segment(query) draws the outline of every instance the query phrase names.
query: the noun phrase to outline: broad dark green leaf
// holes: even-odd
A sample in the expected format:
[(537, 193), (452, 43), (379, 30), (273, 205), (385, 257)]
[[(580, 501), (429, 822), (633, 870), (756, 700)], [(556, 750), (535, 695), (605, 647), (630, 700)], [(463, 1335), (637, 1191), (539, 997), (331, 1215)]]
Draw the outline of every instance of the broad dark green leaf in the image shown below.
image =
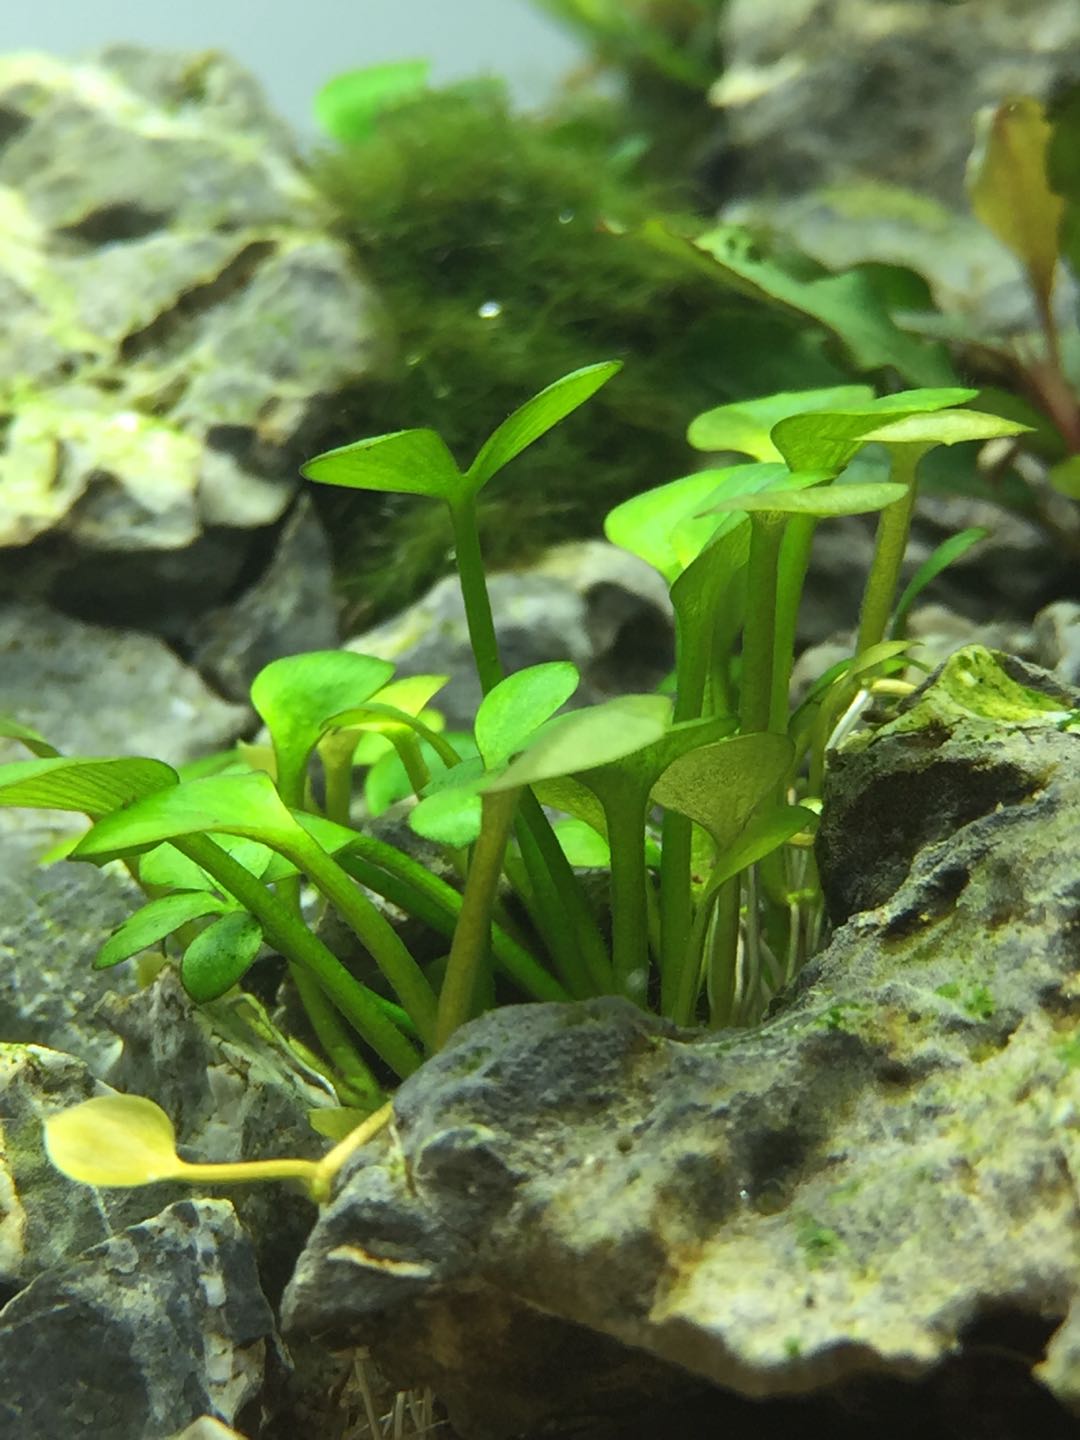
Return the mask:
[(327, 135), (343, 144), (356, 144), (367, 140), (374, 132), (379, 114), (416, 96), (426, 88), (430, 64), (428, 60), (401, 60), (351, 70), (335, 76), (316, 93), (314, 101), (315, 118)]
[(828, 409), (842, 409), (863, 404), (875, 398), (870, 386), (849, 385), (779, 393), (750, 400), (738, 401), (712, 409), (695, 418), (688, 427), (687, 439), (694, 448), (705, 451), (731, 451), (746, 454), (761, 462), (779, 461), (783, 458), (771, 439), (771, 431), (779, 421), (795, 414)]
[(452, 503), (467, 491), (465, 481), (444, 441), (434, 430), (412, 429), (357, 441), (316, 456), (301, 467), (301, 473), (313, 482), (380, 492), (425, 495)]
[(586, 401), (621, 369), (621, 362), (609, 361), (581, 368), (559, 379), (526, 402), (501, 423), (484, 444), (467, 472), (466, 480), (469, 493), (475, 493), (507, 463)]
[(713, 893), (726, 882), (766, 857), (801, 831), (814, 832), (818, 817), (806, 807), (781, 805), (751, 816), (743, 829), (720, 854), (707, 882), (708, 893)]
[(752, 235), (738, 226), (720, 226), (691, 242), (665, 228), (661, 222), (653, 221), (643, 226), (642, 235), (649, 243), (695, 267), (729, 289), (798, 316), (815, 321), (839, 341), (858, 370), (869, 371), (893, 369), (910, 382), (922, 385), (947, 384), (953, 375), (945, 350), (912, 338), (896, 325), (870, 279), (859, 270), (807, 280), (791, 275), (776, 262), (759, 255)]
[(209, 914), (222, 912), (227, 906), (221, 899), (202, 890), (193, 892), (178, 892), (153, 899), (139, 909), (116, 929), (100, 949), (93, 963), (95, 971), (110, 968), (155, 945), (182, 925)]
[(564, 705), (578, 687), (580, 676), (576, 666), (567, 661), (556, 661), (528, 667), (510, 675), (496, 685), (483, 699), (477, 712), (474, 729), (477, 746), (487, 768), (492, 770), (523, 747), (536, 729)]
[(119, 809), (157, 791), (178, 785), (176, 772), (164, 762), (138, 757), (110, 759), (85, 759), (70, 757), (58, 757), (0, 765), (0, 805), (73, 811), (95, 816)]
[(218, 920), (201, 932), (186, 949), (181, 964), (181, 980), (189, 996), (197, 1003), (207, 1003), (219, 998), (239, 982), (256, 958), (262, 944), (262, 933), (258, 921), (247, 912), (235, 911)]
[(482, 801), (476, 787), (462, 784), (424, 796), (409, 814), (409, 826), (419, 835), (436, 843), (455, 848), (465, 848), (475, 843), (480, 834), (482, 818)]

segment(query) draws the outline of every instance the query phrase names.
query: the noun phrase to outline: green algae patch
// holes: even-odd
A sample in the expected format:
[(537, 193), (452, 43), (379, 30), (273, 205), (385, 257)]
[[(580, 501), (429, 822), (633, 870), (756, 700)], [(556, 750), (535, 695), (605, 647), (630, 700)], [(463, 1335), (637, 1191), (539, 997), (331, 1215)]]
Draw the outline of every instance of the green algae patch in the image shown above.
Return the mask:
[(874, 733), (878, 736), (894, 735), (932, 728), (951, 729), (964, 721), (980, 720), (1007, 727), (1053, 726), (1060, 729), (1080, 721), (1080, 712), (1063, 706), (1057, 698), (1018, 682), (1007, 672), (1003, 656), (982, 646), (970, 645), (958, 650), (945, 661), (934, 681), (915, 704)]

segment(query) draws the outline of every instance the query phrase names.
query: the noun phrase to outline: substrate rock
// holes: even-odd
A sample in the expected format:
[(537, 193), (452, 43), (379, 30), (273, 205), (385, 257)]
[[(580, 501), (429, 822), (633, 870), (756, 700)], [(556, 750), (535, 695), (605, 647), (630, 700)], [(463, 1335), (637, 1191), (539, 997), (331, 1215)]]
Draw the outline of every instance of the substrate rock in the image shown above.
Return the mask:
[[(855, 743), (857, 757), (906, 746), (915, 764), (967, 739), (973, 748), (955, 760), (956, 789), (967, 779), (979, 803), (951, 807), (954, 835), (934, 831), (940, 787), (897, 783), (887, 799), (908, 809), (907, 835), (925, 838), (923, 849), (898, 842), (899, 861), (869, 910), (855, 909), (780, 1008), (754, 1032), (682, 1033), (620, 1001), (499, 1010), (470, 1025), (398, 1092), (395, 1127), (382, 1147), (359, 1158), (319, 1222), (285, 1299), (291, 1328), (368, 1342), (399, 1383), (433, 1383), (466, 1437), (567, 1433), (596, 1409), (597, 1387), (619, 1391), (621, 1347), (631, 1347), (646, 1393), (679, 1370), (744, 1397), (838, 1396), (834, 1432), (853, 1393), (861, 1397), (860, 1422), (944, 1433), (950, 1403), (966, 1433), (1071, 1435), (1080, 1406), (1079, 1031), (1076, 936), (1080, 927), (1075, 838), (1080, 814), (1076, 696), (1028, 672), (1010, 674), (986, 652), (965, 651), (888, 732)], [(973, 1385), (983, 1345), (1007, 1347), (1010, 1391)], [(827, 876), (845, 862), (825, 835), (821, 860)]]

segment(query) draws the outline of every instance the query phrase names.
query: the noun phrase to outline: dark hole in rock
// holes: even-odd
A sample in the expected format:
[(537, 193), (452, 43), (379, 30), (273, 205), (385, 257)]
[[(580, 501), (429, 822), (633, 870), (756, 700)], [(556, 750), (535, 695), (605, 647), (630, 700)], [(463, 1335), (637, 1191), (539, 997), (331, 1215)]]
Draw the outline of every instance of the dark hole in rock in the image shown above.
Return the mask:
[(926, 884), (918, 888), (916, 902), (891, 919), (884, 930), (885, 940), (900, 940), (908, 937), (948, 915), (953, 909), (957, 900), (969, 884), (970, 876), (966, 866), (954, 866), (934, 872), (928, 879)]
[(0, 108), (0, 148), (6, 145), (26, 129), (30, 122), (29, 117), (22, 112), (4, 108)]
[(161, 212), (146, 210), (129, 202), (102, 206), (77, 222), (58, 231), (59, 236), (93, 246), (138, 239), (154, 233), (163, 227), (165, 217)]

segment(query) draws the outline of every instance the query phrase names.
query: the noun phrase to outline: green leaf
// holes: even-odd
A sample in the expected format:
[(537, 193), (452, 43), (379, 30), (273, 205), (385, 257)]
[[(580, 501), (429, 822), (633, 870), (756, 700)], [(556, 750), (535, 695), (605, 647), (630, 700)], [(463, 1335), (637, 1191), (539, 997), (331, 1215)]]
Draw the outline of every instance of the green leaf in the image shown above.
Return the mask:
[(424, 796), (409, 813), (410, 828), (425, 839), (455, 848), (463, 848), (473, 845), (479, 837), (482, 818), (482, 802), (476, 787), (462, 784)]
[(125, 810), (106, 815), (92, 827), (71, 852), (71, 858), (101, 861), (146, 850), (165, 841), (191, 834), (207, 834), (223, 831), (258, 840), (274, 848), (287, 847), (300, 828), (282, 801), (272, 781), (263, 772), (244, 775), (226, 775), (191, 781), (150, 795)]
[(481, 448), (466, 475), (468, 493), (475, 494), (507, 463), (586, 401), (621, 369), (621, 361), (609, 361), (581, 368), (559, 379), (527, 401), (498, 426)]
[(825, 517), (859, 514), (881, 509), (905, 497), (906, 487), (900, 483), (882, 483), (830, 485), (802, 490), (774, 489), (751, 495), (737, 496), (719, 501), (710, 508), (715, 512), (741, 511)]
[(58, 757), (0, 765), (0, 805), (73, 811), (93, 816), (104, 814), (131, 804), (142, 797), (178, 784), (176, 772), (164, 762), (138, 757), (100, 760)]
[(474, 732), (478, 750), (489, 770), (494, 769), (526, 744), (531, 735), (567, 701), (578, 687), (580, 676), (576, 667), (569, 661), (557, 661), (532, 666), (512, 674), (497, 684), (482, 700), (476, 716)]
[(1015, 436), (1029, 431), (1029, 426), (997, 416), (968, 410), (954, 410), (934, 415), (914, 415), (881, 424), (864, 435), (863, 442), (879, 442), (889, 444), (913, 444), (921, 446), (948, 445)]
[(778, 461), (783, 458), (772, 441), (770, 432), (779, 421), (792, 415), (821, 410), (845, 409), (874, 399), (873, 389), (863, 385), (849, 385), (779, 393), (750, 400), (742, 400), (715, 408), (696, 417), (689, 427), (686, 438), (694, 448), (705, 451), (732, 451), (746, 454), (761, 462)]
[(1048, 478), (1051, 485), (1055, 490), (1071, 499), (1080, 500), (1080, 455), (1074, 455), (1056, 465), (1050, 470)]
[(772, 439), (792, 470), (818, 469), (836, 475), (845, 467), (867, 441), (868, 434), (882, 425), (914, 415), (923, 415), (967, 403), (977, 396), (977, 391), (951, 387), (907, 391), (879, 398), (862, 406), (793, 416), (778, 422), (772, 433)]
[(186, 992), (197, 1003), (207, 1003), (219, 998), (239, 982), (257, 956), (262, 944), (262, 930), (257, 920), (245, 911), (233, 911), (203, 930), (186, 949), (181, 964), (181, 979)]
[(782, 805), (751, 816), (744, 828), (720, 854), (707, 882), (707, 893), (713, 893), (726, 882), (766, 857), (800, 831), (814, 832), (819, 818), (807, 807)]
[[(202, 868), (167, 842), (141, 856), (139, 862), (139, 880), (143, 885), (167, 887), (171, 889), (196, 890), (214, 890), (218, 884)], [(257, 878), (265, 876), (275, 856), (273, 851), (261, 843), (222, 833), (216, 842)]]
[(869, 277), (857, 271), (805, 280), (788, 273), (777, 262), (760, 256), (750, 233), (736, 226), (720, 226), (690, 242), (668, 230), (658, 221), (649, 221), (642, 229), (643, 238), (655, 247), (684, 261), (732, 291), (819, 324), (842, 344), (855, 368), (864, 371), (894, 369), (912, 383), (927, 385), (947, 384), (953, 372), (945, 351), (909, 336), (895, 324)]
[(756, 733), (728, 738), (693, 750), (672, 762), (652, 788), (652, 800), (693, 820), (709, 832), (719, 852), (730, 846), (757, 805), (781, 784), (794, 757), (794, 747), (789, 737), (768, 733)]
[(401, 717), (419, 718), (433, 697), (448, 683), (449, 677), (438, 675), (416, 675), (394, 680), (380, 688), (374, 695), (372, 705), (355, 707), (331, 718), (329, 724), (335, 728), (353, 729), (382, 735), (408, 728)]
[(1054, 286), (1064, 202), (1051, 188), (1047, 177), (1047, 153), (1052, 131), (1040, 101), (1025, 97), (1009, 99), (981, 118), (976, 146), (968, 165), (967, 188), (974, 213), (1017, 258), (1025, 268), (1042, 306), (1047, 305)]
[[(376, 760), (365, 775), (364, 784), (365, 805), (372, 816), (379, 817), (396, 802), (412, 797), (414, 793), (411, 781), (397, 752), (392, 750)], [(482, 773), (482, 763), (476, 758), (473, 737), (464, 732), (456, 732), (446, 737), (465, 763), (477, 760), (468, 773)], [(449, 772), (444, 760), (425, 740), (420, 741), (421, 754), (435, 783), (446, 774), (455, 771), (458, 767), (451, 767)]]
[(155, 945), (182, 925), (209, 914), (222, 912), (227, 906), (220, 898), (201, 890), (194, 892), (181, 892), (158, 897), (144, 905), (118, 927), (100, 949), (93, 963), (94, 970), (110, 968)]
[(591, 869), (608, 868), (611, 862), (610, 848), (605, 838), (585, 821), (572, 817), (555, 820), (552, 827), (562, 849), (570, 864), (576, 868)]
[(537, 733), (529, 747), (500, 774), (483, 781), (483, 789), (504, 790), (560, 776), (573, 775), (611, 763), (633, 753), (666, 734), (670, 724), (671, 702), (667, 697), (652, 695), (630, 695), (585, 708), (551, 720)]
[(534, 783), (531, 788), (541, 804), (566, 813), (570, 817), (577, 819), (588, 825), (606, 840), (607, 836), (607, 822), (603, 807), (594, 792), (580, 782), (568, 776), (559, 776)]
[(343, 650), (330, 650), (285, 657), (274, 661), (261, 670), (251, 685), (251, 702), (270, 731), (276, 757), (279, 787), (289, 803), (300, 803), (307, 766), (312, 751), (336, 715), (367, 700), (389, 681), (395, 667), (384, 660)]
[(789, 472), (783, 464), (746, 464), (700, 471), (630, 498), (609, 512), (603, 525), (608, 540), (647, 561), (671, 584), (714, 537), (721, 522), (702, 517), (710, 500), (721, 495), (751, 493), (775, 483)]
[(175, 1150), (175, 1134), (170, 1119), (156, 1104), (142, 1097), (127, 1094), (94, 1098), (50, 1116), (44, 1123), (44, 1146), (52, 1165), (70, 1178), (94, 1186), (135, 1186), (177, 1177), (184, 1167)]
[(892, 629), (894, 636), (902, 632), (904, 620), (913, 603), (928, 585), (951, 564), (980, 541), (986, 538), (990, 532), (984, 528), (974, 527), (959, 532), (940, 543), (920, 565), (903, 591), (894, 610)]
[(301, 473), (313, 482), (371, 491), (431, 496), (452, 503), (468, 492), (465, 481), (444, 441), (434, 430), (412, 429), (361, 440), (318, 455), (301, 467)]
[(379, 115), (398, 104), (411, 99), (426, 88), (430, 66), (428, 60), (402, 60), (347, 71), (334, 77), (317, 92), (314, 101), (315, 119), (328, 136), (345, 144), (361, 143), (372, 136)]
[(36, 730), (26, 726), (7, 714), (0, 713), (0, 737), (18, 740), (38, 758), (49, 758), (59, 756), (60, 752), (53, 746)]

